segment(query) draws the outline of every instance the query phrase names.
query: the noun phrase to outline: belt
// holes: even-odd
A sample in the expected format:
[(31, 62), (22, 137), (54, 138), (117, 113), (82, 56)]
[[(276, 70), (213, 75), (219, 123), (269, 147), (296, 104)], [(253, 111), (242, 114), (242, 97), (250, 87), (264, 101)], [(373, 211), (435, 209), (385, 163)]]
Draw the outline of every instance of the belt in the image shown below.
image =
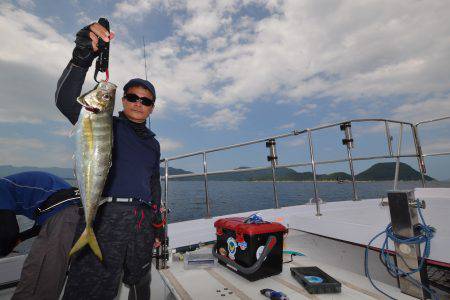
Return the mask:
[(125, 203), (140, 202), (140, 198), (136, 198), (132, 197), (128, 198), (110, 197), (106, 197), (106, 202), (115, 203)]

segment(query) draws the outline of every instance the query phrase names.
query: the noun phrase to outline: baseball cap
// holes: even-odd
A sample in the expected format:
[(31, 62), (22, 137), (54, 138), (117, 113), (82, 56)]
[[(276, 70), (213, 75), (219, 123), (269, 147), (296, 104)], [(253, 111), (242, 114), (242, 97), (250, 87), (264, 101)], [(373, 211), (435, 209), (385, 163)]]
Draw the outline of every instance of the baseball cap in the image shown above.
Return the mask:
[(148, 90), (153, 94), (155, 100), (156, 98), (156, 92), (154, 87), (153, 84), (146, 80), (139, 78), (133, 78), (135, 79), (131, 79), (127, 84), (126, 83), (123, 89), (125, 93), (129, 88), (136, 86), (140, 86), (147, 89)]

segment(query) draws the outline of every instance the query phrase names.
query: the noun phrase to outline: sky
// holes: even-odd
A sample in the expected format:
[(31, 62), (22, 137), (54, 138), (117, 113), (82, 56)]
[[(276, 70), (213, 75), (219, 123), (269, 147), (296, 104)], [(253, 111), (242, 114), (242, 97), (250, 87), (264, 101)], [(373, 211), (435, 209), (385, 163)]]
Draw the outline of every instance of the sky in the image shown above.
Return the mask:
[[(376, 118), (399, 120), (413, 123), (450, 115), (450, 1), (369, 1), (233, 0), (224, 1), (202, 0), (48, 1), (26, 0), (11, 1), (5, 0), (0, 3), (0, 165), (72, 167), (73, 144), (72, 127), (55, 107), (54, 96), (57, 80), (70, 59), (76, 31), (102, 17), (107, 17), (116, 36), (110, 46), (110, 81), (119, 85), (116, 100), (116, 114), (121, 108), (122, 87), (132, 77), (145, 77), (143, 38), (145, 45), (149, 80), (155, 85), (157, 93), (156, 108), (150, 119), (151, 126), (162, 146), (162, 157), (171, 157), (182, 154), (257, 139), (351, 119)], [(266, 166), (268, 152), (264, 143), (238, 150), (208, 155), (208, 170), (232, 169), (241, 166)], [(367, 125), (353, 123), (354, 148), (352, 156), (387, 155), (387, 149), (384, 123), (371, 122)], [(346, 158), (347, 152), (341, 141), (343, 133), (336, 127), (313, 135), (315, 160)], [(441, 123), (421, 126), (419, 134), (425, 153), (450, 151), (450, 119)], [(303, 135), (277, 141), (280, 164), (304, 162), (310, 159), (307, 137)], [(450, 158), (426, 158), (429, 175), (440, 179), (450, 179)], [(171, 166), (196, 171), (202, 168), (201, 156), (174, 162)], [(402, 154), (414, 151), (410, 128), (405, 125), (401, 146)], [(334, 166), (319, 166), (318, 172), (348, 171), (347, 163)], [(392, 125), (393, 151), (397, 151), (400, 127)], [(83, 87), (86, 91), (95, 87), (91, 69)], [(354, 166), (360, 172), (375, 162), (358, 162)], [(404, 160), (417, 169), (417, 159)]]

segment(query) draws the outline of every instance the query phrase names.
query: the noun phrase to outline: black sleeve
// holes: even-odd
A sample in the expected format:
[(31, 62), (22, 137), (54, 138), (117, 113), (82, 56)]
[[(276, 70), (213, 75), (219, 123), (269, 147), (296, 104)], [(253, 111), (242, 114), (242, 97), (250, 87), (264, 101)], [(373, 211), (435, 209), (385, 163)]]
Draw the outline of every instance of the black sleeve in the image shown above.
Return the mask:
[(40, 231), (41, 227), (40, 225), (34, 224), (35, 225), (31, 228), (19, 233), (19, 238), (20, 242), (22, 242), (26, 240), (34, 237), (38, 235)]
[(57, 89), (55, 95), (55, 103), (57, 107), (69, 120), (73, 125), (77, 122), (79, 114), (81, 109), (81, 105), (76, 101), (77, 97), (81, 94), (82, 87), (86, 76), (87, 69), (77, 66), (72, 63), (69, 63), (63, 72), (57, 84)]
[(0, 257), (8, 255), (13, 249), (17, 242), (19, 232), (19, 228), (15, 212), (7, 210), (0, 209)]

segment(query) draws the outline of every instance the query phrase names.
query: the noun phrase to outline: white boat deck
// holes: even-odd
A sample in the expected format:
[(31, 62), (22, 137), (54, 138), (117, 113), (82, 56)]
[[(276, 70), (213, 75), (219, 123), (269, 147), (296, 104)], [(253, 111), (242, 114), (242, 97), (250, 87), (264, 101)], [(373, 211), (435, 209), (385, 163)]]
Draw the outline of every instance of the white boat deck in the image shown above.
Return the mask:
[[(315, 214), (315, 205), (303, 205), (264, 210), (258, 211), (265, 220), (279, 222), (290, 228), (322, 236), (362, 245), (367, 245), (371, 238), (385, 229), (390, 220), (389, 206), (380, 206), (381, 199), (366, 199), (368, 200), (354, 201), (328, 202), (321, 205), (322, 216), (318, 217)], [(450, 243), (450, 196), (450, 188), (442, 188), (424, 189), (420, 188), (415, 190), (415, 197), (426, 201), (426, 209), (422, 210), (426, 222), (437, 229), (435, 236), (431, 242), (431, 248), (430, 259), (441, 262), (450, 263), (450, 252), (447, 247)], [(214, 221), (225, 216), (208, 219), (199, 219), (169, 224), (168, 231), (171, 248), (215, 240), (215, 234)], [(372, 246), (381, 247), (382, 240), (378, 238)], [(233, 216), (249, 216), (250, 212), (245, 213), (233, 214)]]
[[(308, 256), (295, 256), (292, 263), (283, 264), (283, 273), (253, 282), (248, 281), (230, 270), (220, 265), (214, 268), (206, 269), (196, 269), (184, 270), (184, 262), (176, 262), (170, 261), (168, 269), (160, 271), (162, 277), (169, 289), (177, 299), (268, 299), (259, 293), (261, 289), (268, 288), (285, 293), (291, 299), (386, 299), (383, 295), (374, 289), (364, 276), (314, 259)], [(304, 266), (317, 266), (337, 280), (342, 283), (341, 293), (329, 294), (310, 294), (290, 275), (290, 267), (302, 267)], [(291, 250), (303, 251), (298, 248), (302, 241), (304, 234), (292, 231), (287, 240), (285, 247)], [(377, 282), (378, 286), (397, 299), (415, 299), (400, 292), (398, 288), (388, 284)], [(202, 252), (211, 251), (209, 247), (198, 250)], [(284, 260), (287, 261), (290, 257), (285, 255)], [(310, 248), (305, 244), (303, 249)]]
[[(182, 263), (169, 262), (170, 268), (159, 272), (165, 284), (160, 279), (157, 272), (154, 273), (152, 283), (152, 299), (169, 299), (171, 292), (180, 299), (214, 299), (218, 298), (249, 299), (266, 299), (258, 291), (264, 287), (282, 291), (293, 299), (385, 299), (370, 284), (363, 271), (363, 248), (353, 244), (366, 245), (372, 237), (383, 230), (390, 221), (389, 207), (380, 205), (382, 199), (370, 199), (359, 201), (330, 202), (321, 205), (322, 217), (315, 216), (315, 205), (303, 205), (258, 211), (265, 220), (279, 222), (291, 229), (285, 249), (294, 250), (305, 253), (306, 257), (294, 257), (293, 263), (285, 264), (282, 274), (254, 282), (250, 282), (222, 266), (209, 270), (184, 270)], [(449, 264), (450, 256), (448, 249), (450, 242), (450, 189), (416, 189), (415, 196), (426, 201), (427, 207), (423, 211), (426, 222), (437, 229), (435, 237), (432, 241), (430, 259)], [(183, 246), (212, 241), (216, 239), (213, 222), (222, 216), (209, 219), (201, 219), (169, 224), (168, 229), (171, 250)], [(343, 284), (341, 294), (310, 295), (291, 277), (289, 267), (302, 266), (316, 265)], [(389, 277), (383, 267), (379, 264), (376, 253), (371, 252), (369, 260), (374, 279), (383, 282), (378, 285), (398, 299), (410, 299), (410, 297), (400, 293), (395, 280)], [(17, 279), (24, 256), (11, 258), (11, 266), (7, 258), (1, 261), (2, 278), (11, 275), (12, 280)], [(14, 289), (0, 291), (0, 299), (9, 299)], [(128, 299), (128, 288), (122, 288), (118, 299)], [(253, 212), (233, 214), (233, 216), (247, 216)], [(375, 243), (376, 247), (382, 244), (380, 240)]]
[[(387, 298), (374, 289), (364, 274), (364, 248), (355, 245), (367, 245), (371, 238), (385, 229), (390, 220), (389, 206), (381, 206), (381, 199), (370, 199), (359, 201), (346, 201), (321, 204), (322, 217), (315, 216), (315, 205), (303, 205), (258, 211), (265, 220), (279, 222), (290, 228), (290, 233), (284, 249), (295, 250), (307, 254), (303, 257), (294, 257), (293, 263), (285, 264), (282, 274), (253, 282), (250, 282), (229, 270), (221, 266), (208, 270), (184, 270), (182, 262), (169, 262), (169, 269), (159, 271), (169, 290), (179, 299), (267, 299), (259, 293), (260, 289), (269, 288), (282, 291), (292, 299), (383, 299)], [(450, 263), (450, 253), (447, 248), (450, 243), (450, 189), (415, 189), (415, 197), (426, 201), (426, 208), (423, 212), (425, 220), (437, 229), (435, 237), (432, 241), (430, 259), (445, 263)], [(171, 248), (206, 242), (215, 240), (214, 221), (225, 216), (208, 219), (200, 219), (170, 224), (168, 228)], [(291, 275), (288, 267), (316, 265), (342, 283), (342, 292), (338, 294), (309, 295)], [(378, 261), (377, 254), (371, 251), (369, 259), (372, 277), (378, 280), (377, 285), (389, 294), (398, 299), (414, 299), (402, 293), (396, 285), (396, 280), (390, 277)], [(382, 239), (374, 242), (374, 247), (381, 247)], [(250, 212), (232, 215), (235, 216), (248, 216)]]

